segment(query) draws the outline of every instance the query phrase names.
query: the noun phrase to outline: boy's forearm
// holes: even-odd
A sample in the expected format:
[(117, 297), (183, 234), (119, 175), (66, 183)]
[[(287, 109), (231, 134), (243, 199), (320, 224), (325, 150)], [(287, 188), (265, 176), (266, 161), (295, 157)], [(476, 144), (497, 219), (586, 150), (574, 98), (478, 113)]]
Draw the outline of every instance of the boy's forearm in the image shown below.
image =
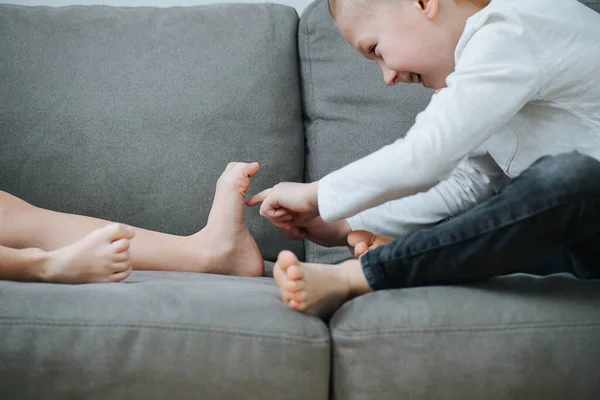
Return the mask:
[(348, 235), (352, 232), (352, 228), (346, 219), (341, 220), (336, 222), (335, 227), (337, 233), (335, 246), (344, 246), (348, 245), (347, 240)]
[(319, 217), (318, 216), (305, 224), (297, 226), (303, 230), (305, 238), (319, 245), (327, 247), (347, 246), (347, 237), (352, 230), (346, 219), (334, 222), (326, 222)]
[(498, 192), (506, 181), (506, 176), (502, 170), (487, 153), (477, 152), (459, 164), (450, 178), (440, 183), (428, 191), (386, 203), (382, 205), (362, 212), (348, 219), (351, 227), (355, 230), (360, 229), (367, 230), (380, 235), (396, 237), (405, 235), (420, 229), (434, 225), (449, 217), (454, 217), (484, 201)]
[(21, 281), (25, 282), (42, 281), (43, 271), (42, 267), (47, 253), (40, 249), (34, 248), (20, 249), (16, 249), (0, 246), (0, 280), (6, 280)]

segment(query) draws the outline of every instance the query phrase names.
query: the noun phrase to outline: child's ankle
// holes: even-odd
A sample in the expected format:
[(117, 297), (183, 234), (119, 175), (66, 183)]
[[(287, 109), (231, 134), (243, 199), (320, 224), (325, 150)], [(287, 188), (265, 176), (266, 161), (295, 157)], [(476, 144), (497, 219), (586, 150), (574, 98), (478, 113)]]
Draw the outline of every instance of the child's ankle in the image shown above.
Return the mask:
[(21, 251), (25, 252), (27, 262), (24, 268), (24, 278), (29, 281), (44, 282), (51, 281), (52, 275), (48, 267), (51, 256), (51, 253), (38, 248), (26, 248)]

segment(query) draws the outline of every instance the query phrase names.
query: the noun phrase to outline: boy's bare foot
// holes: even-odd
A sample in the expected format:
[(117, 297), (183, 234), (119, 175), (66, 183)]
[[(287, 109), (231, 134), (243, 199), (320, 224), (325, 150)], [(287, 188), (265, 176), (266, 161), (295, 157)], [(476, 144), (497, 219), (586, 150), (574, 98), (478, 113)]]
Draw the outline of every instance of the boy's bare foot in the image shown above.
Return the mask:
[(280, 290), (282, 301), (293, 309), (307, 314), (325, 318), (329, 316), (351, 297), (367, 293), (371, 291), (358, 260), (350, 260), (338, 265), (330, 265), (303, 263), (298, 261), (297, 257), (290, 251), (281, 251), (274, 267), (274, 277)]
[(83, 238), (72, 244), (47, 253), (42, 259), (42, 280), (47, 282), (62, 283), (116, 282), (125, 279), (131, 272), (131, 263), (129, 257), (129, 241), (134, 235), (134, 228), (121, 224), (111, 224), (92, 232)]
[(262, 276), (264, 272), (264, 263), (262, 255), (258, 246), (248, 230), (244, 217), (244, 200), (250, 184), (250, 178), (256, 174), (260, 167), (258, 163), (230, 163), (218, 180), (213, 203), (206, 226), (198, 233), (189, 237), (195, 248), (203, 252), (202, 260), (199, 265), (197, 272), (213, 273), (242, 276)]
[(358, 231), (353, 231), (348, 235), (347, 240), (349, 245), (354, 248), (354, 253), (356, 258), (359, 258), (367, 252), (376, 248), (380, 246), (388, 244), (395, 240), (393, 237), (391, 237), (376, 235), (368, 231), (362, 230), (356, 230)]

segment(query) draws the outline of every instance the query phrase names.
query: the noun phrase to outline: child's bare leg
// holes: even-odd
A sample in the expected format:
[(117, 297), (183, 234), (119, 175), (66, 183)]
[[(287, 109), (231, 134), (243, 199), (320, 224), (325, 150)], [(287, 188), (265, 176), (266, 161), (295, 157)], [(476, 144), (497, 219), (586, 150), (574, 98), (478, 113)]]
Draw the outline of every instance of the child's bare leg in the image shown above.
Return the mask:
[(274, 277), (280, 290), (282, 301), (292, 309), (323, 318), (327, 317), (343, 303), (353, 297), (368, 293), (372, 291), (365, 277), (359, 260), (350, 260), (338, 265), (329, 265), (305, 263), (299, 262), (296, 256), (288, 251), (281, 251), (274, 267)]
[[(231, 163), (219, 179), (212, 209), (206, 227), (196, 234), (187, 237), (166, 234), (137, 228), (129, 250), (131, 262), (134, 269), (204, 272), (250, 276), (262, 275), (264, 268), (262, 256), (258, 247), (248, 231), (243, 215), (244, 197), (249, 187), (251, 177), (255, 175), (259, 168), (258, 164)], [(69, 245), (93, 231), (109, 224), (110, 222), (95, 218), (55, 212), (35, 207), (7, 193), (0, 192), (0, 245), (16, 248), (24, 248), (35, 247), (49, 251)]]
[(36, 248), (17, 249), (0, 246), (0, 279), (22, 281), (35, 281), (63, 283), (117, 282), (126, 278), (131, 273), (131, 264), (129, 258), (129, 240), (134, 236), (134, 229), (123, 224), (112, 224), (90, 233), (86, 236), (72, 244), (53, 251), (47, 251)]

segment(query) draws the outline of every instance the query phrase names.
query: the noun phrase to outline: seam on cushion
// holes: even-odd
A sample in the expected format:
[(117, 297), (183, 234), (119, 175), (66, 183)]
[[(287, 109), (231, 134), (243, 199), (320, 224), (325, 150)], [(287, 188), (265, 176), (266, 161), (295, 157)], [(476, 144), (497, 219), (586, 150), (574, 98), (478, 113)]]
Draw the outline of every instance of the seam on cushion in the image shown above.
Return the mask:
[[(319, 1), (313, 1), (303, 13), (299, 22), (299, 38), (298, 42), (300, 48), (300, 33), (306, 48), (306, 54), (308, 65), (308, 80), (310, 87), (310, 91), (306, 91), (306, 85), (302, 85), (302, 100), (305, 113), (303, 120), (304, 145), (305, 149), (303, 181), (307, 182), (308, 166), (308, 150), (307, 145), (308, 139), (306, 134), (307, 126), (306, 122), (308, 114), (312, 114), (313, 129), (317, 126), (318, 121), (316, 117), (315, 85), (313, 80), (311, 50), (310, 52), (311, 42), (311, 29), (310, 25), (316, 9), (320, 3)], [(303, 242), (305, 260), (308, 253), (308, 246)], [(303, 74), (301, 65), (299, 69), (301, 75)]]
[(307, 21), (307, 27), (306, 25), (307, 33), (307, 56), (309, 64), (309, 76), (311, 88), (311, 108), (314, 119), (316, 111), (315, 100), (315, 88), (312, 71), (313, 61), (311, 57), (311, 42), (310, 25), (312, 18), (314, 15), (314, 11), (315, 7), (313, 7)]
[(315, 14), (316, 2), (315, 5), (312, 9), (310, 13), (306, 22), (306, 55), (308, 58), (308, 72), (310, 80), (310, 97), (312, 113), (314, 118), (316, 112), (315, 99), (315, 82), (313, 81), (312, 66), (313, 62), (312, 58), (310, 54), (310, 48), (311, 44), (310, 42), (311, 36), (310, 23), (312, 18)]
[(590, 322), (588, 323), (580, 323), (570, 324), (566, 323), (558, 324), (519, 324), (511, 326), (503, 325), (483, 325), (471, 327), (443, 328), (407, 329), (388, 330), (383, 332), (379, 331), (353, 331), (339, 330), (335, 329), (331, 331), (332, 339), (363, 339), (373, 337), (380, 337), (402, 335), (422, 335), (426, 334), (431, 335), (436, 335), (441, 333), (456, 334), (490, 333), (511, 332), (538, 330), (571, 329), (585, 329), (589, 328), (596, 329), (600, 329), (600, 322)]
[(313, 339), (286, 334), (278, 335), (271, 335), (258, 332), (239, 330), (232, 331), (223, 329), (213, 329), (201, 328), (193, 326), (177, 325), (139, 324), (114, 324), (92, 323), (74, 323), (70, 321), (66, 322), (55, 321), (57, 322), (26, 321), (14, 319), (0, 319), (0, 326), (16, 327), (19, 326), (57, 328), (109, 328), (111, 329), (120, 328), (142, 330), (156, 330), (171, 331), (190, 332), (206, 334), (214, 334), (221, 335), (226, 334), (253, 339), (264, 339), (285, 342), (291, 342), (296, 343), (301, 342), (314, 345), (328, 345), (330, 342), (330, 337), (316, 338)]
[(318, 1), (314, 1), (305, 11), (300, 19), (301, 23), (305, 18), (306, 22), (298, 25), (301, 28), (303, 24), (305, 29), (298, 29), (300, 33), (302, 30), (303, 38), (306, 44), (306, 54), (308, 62), (308, 79), (310, 83), (310, 96), (306, 96), (305, 101), (311, 106), (306, 108), (313, 114), (315, 113), (315, 107), (314, 84), (312, 74), (312, 61), (310, 53), (310, 46), (311, 30), (310, 28), (311, 20), (315, 13), (315, 8), (321, 3)]

